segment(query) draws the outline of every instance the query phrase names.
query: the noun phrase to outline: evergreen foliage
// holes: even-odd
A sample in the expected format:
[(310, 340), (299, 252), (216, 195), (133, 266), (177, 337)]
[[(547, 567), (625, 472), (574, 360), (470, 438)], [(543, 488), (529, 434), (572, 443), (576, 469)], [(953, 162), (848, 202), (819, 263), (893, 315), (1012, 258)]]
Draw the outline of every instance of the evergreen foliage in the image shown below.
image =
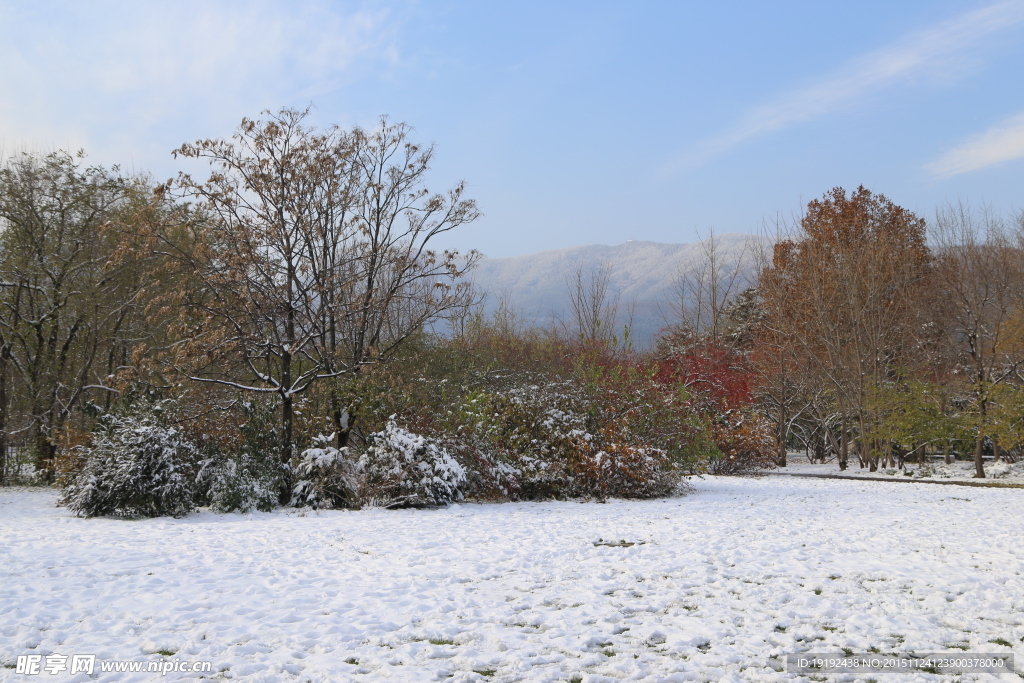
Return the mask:
[(383, 430), (371, 435), (370, 445), (360, 459), (359, 463), (366, 480), (365, 498), (369, 503), (387, 507), (427, 506), (448, 504), (463, 499), (462, 487), (467, 479), (465, 470), (448, 451), (429, 438), (409, 431), (399, 426), (392, 417)]
[(346, 447), (339, 449), (330, 445), (333, 435), (314, 437), (314, 447), (303, 451), (295, 468), (296, 479), (293, 489), (290, 506), (308, 506), (317, 509), (327, 509), (349, 507), (355, 507), (359, 505), (362, 481), (358, 464), (350, 458), (350, 449)]
[(168, 417), (168, 402), (152, 404), (137, 401), (121, 413), (108, 413), (100, 418), (92, 444), (83, 448), (84, 464), (67, 485), (62, 502), (73, 512), (81, 516), (115, 515), (128, 517), (183, 516), (195, 508), (199, 501), (195, 478), (200, 451)]
[(279, 501), (279, 494), (286, 471), (277, 457), (279, 438), (273, 406), (254, 403), (244, 403), (246, 419), (241, 428), (241, 443), (237, 452), (226, 452), (216, 447), (209, 447), (197, 480), (205, 488), (207, 505), (213, 510), (219, 512), (247, 512), (251, 510), (268, 511), (276, 507)]

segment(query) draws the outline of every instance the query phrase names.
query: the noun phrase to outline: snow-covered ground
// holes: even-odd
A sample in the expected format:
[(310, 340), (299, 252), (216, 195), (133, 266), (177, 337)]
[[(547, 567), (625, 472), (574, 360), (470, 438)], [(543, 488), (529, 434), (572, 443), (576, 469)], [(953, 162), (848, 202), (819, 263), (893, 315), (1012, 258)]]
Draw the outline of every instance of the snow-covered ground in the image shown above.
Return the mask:
[(921, 465), (916, 462), (906, 462), (903, 469), (893, 468), (883, 468), (875, 472), (861, 468), (855, 456), (851, 457), (847, 470), (841, 472), (834, 458), (825, 463), (810, 463), (803, 452), (791, 452), (787, 457), (787, 467), (778, 469), (777, 473), (804, 474), (827, 474), (885, 479), (898, 478), (908, 478), (930, 480), (975, 481), (990, 481), (1001, 484), (1024, 484), (1024, 461), (1013, 462), (985, 460), (986, 480), (975, 479), (975, 466), (973, 461), (957, 461), (947, 465), (941, 460), (934, 459)]
[[(780, 671), (785, 653), (854, 650), (1015, 652), (1024, 665), (1024, 553), (1021, 491), (774, 477), (706, 478), (686, 497), (645, 502), (469, 504), (438, 510), (297, 512), (242, 515), (194, 514), (180, 520), (73, 519), (46, 490), (0, 490), (0, 681), (67, 681), (70, 676), (16, 673), (17, 654), (95, 654), (102, 660), (212, 661), (214, 679), (257, 681), (773, 681), (806, 679)], [(187, 675), (109, 674), (73, 680), (179, 680)], [(881, 680), (950, 680), (923, 673), (882, 676)], [(600, 540), (634, 542), (632, 546), (594, 545)], [(829, 680), (867, 680), (861, 675), (829, 676)]]

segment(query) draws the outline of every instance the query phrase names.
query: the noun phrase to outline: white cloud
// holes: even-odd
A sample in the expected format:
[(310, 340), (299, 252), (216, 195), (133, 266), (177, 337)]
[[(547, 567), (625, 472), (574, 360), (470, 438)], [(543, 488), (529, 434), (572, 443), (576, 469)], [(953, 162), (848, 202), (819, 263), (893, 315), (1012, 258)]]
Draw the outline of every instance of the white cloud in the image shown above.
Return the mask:
[(925, 166), (926, 170), (939, 177), (948, 177), (977, 170), (1003, 162), (1024, 157), (1024, 112), (1002, 121), (983, 132), (971, 137)]
[(292, 2), (204, 0), (168, 3), (17, 3), (0, 1), (0, 144), (8, 147), (85, 147), (103, 162), (168, 159), (170, 148), (199, 136), (222, 135), (231, 132), (243, 116), (255, 116), (261, 109), (307, 105), (313, 98), (332, 91), (373, 68), (386, 68), (395, 61), (395, 22), (383, 5), (347, 9), (327, 0)]
[(816, 119), (849, 105), (876, 91), (921, 77), (939, 77), (947, 80), (963, 73), (965, 64), (962, 58), (963, 52), (994, 32), (1024, 23), (1024, 1), (1009, 0), (990, 5), (909, 35), (893, 46), (862, 56), (818, 83), (791, 93), (777, 100), (753, 108), (725, 133), (706, 140), (694, 150), (668, 164), (664, 170), (668, 173), (682, 168), (699, 166), (753, 138), (803, 122)]

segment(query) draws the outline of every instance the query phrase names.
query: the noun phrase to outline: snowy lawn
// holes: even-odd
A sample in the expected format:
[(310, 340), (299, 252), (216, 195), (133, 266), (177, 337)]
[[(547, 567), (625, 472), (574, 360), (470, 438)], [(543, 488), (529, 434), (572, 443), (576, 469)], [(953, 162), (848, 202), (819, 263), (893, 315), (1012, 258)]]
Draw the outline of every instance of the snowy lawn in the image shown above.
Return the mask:
[(825, 463), (810, 463), (802, 452), (790, 452), (787, 458), (788, 466), (777, 470), (778, 473), (801, 474), (827, 474), (885, 479), (902, 478), (983, 482), (990, 482), (1000, 484), (1024, 484), (1024, 460), (1016, 463), (985, 461), (986, 479), (980, 480), (975, 478), (976, 469), (973, 461), (957, 461), (948, 465), (939, 460), (933, 459), (922, 466), (915, 462), (907, 462), (903, 469), (887, 468), (872, 472), (868, 469), (860, 467), (856, 456), (851, 456), (847, 470), (840, 472), (837, 461), (834, 457)]
[[(778, 670), (785, 652), (854, 650), (1014, 652), (1024, 666), (1024, 536), (1021, 523), (1022, 491), (808, 479), (714, 477), (696, 481), (697, 491), (687, 497), (646, 502), (470, 504), (430, 511), (296, 512), (243, 515), (194, 514), (182, 519), (125, 520), (72, 518), (46, 490), (0, 490), (0, 681), (69, 680), (71, 676), (18, 674), (13, 667), (18, 654), (96, 654), (100, 660), (211, 660), (215, 679), (258, 681), (758, 681), (807, 680)], [(179, 680), (193, 675), (109, 674), (72, 680)], [(950, 680), (925, 673), (882, 676), (881, 680)], [(635, 542), (633, 546), (595, 545), (598, 540)], [(862, 675), (829, 676), (829, 680), (866, 680)]]

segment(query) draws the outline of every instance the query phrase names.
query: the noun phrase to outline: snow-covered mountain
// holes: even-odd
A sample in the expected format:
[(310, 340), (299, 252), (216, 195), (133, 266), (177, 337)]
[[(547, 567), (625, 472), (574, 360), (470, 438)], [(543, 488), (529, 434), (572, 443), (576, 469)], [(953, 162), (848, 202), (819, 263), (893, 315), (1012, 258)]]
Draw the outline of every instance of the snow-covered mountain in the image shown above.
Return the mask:
[[(647, 344), (659, 330), (672, 322), (673, 301), (677, 298), (674, 285), (680, 272), (692, 268), (705, 258), (707, 243), (674, 244), (633, 240), (613, 246), (594, 244), (546, 251), (522, 256), (482, 259), (473, 276), (476, 285), (488, 294), (485, 304), (489, 312), (495, 308), (500, 297), (504, 294), (527, 322), (546, 325), (555, 317), (564, 317), (568, 309), (568, 279), (580, 266), (586, 275), (606, 264), (610, 269), (610, 291), (619, 297), (620, 319), (633, 309), (633, 338), (639, 345)], [(717, 257), (729, 269), (742, 259), (753, 273), (753, 259), (749, 257), (750, 249), (763, 243), (760, 238), (750, 235), (730, 233), (714, 236)]]

